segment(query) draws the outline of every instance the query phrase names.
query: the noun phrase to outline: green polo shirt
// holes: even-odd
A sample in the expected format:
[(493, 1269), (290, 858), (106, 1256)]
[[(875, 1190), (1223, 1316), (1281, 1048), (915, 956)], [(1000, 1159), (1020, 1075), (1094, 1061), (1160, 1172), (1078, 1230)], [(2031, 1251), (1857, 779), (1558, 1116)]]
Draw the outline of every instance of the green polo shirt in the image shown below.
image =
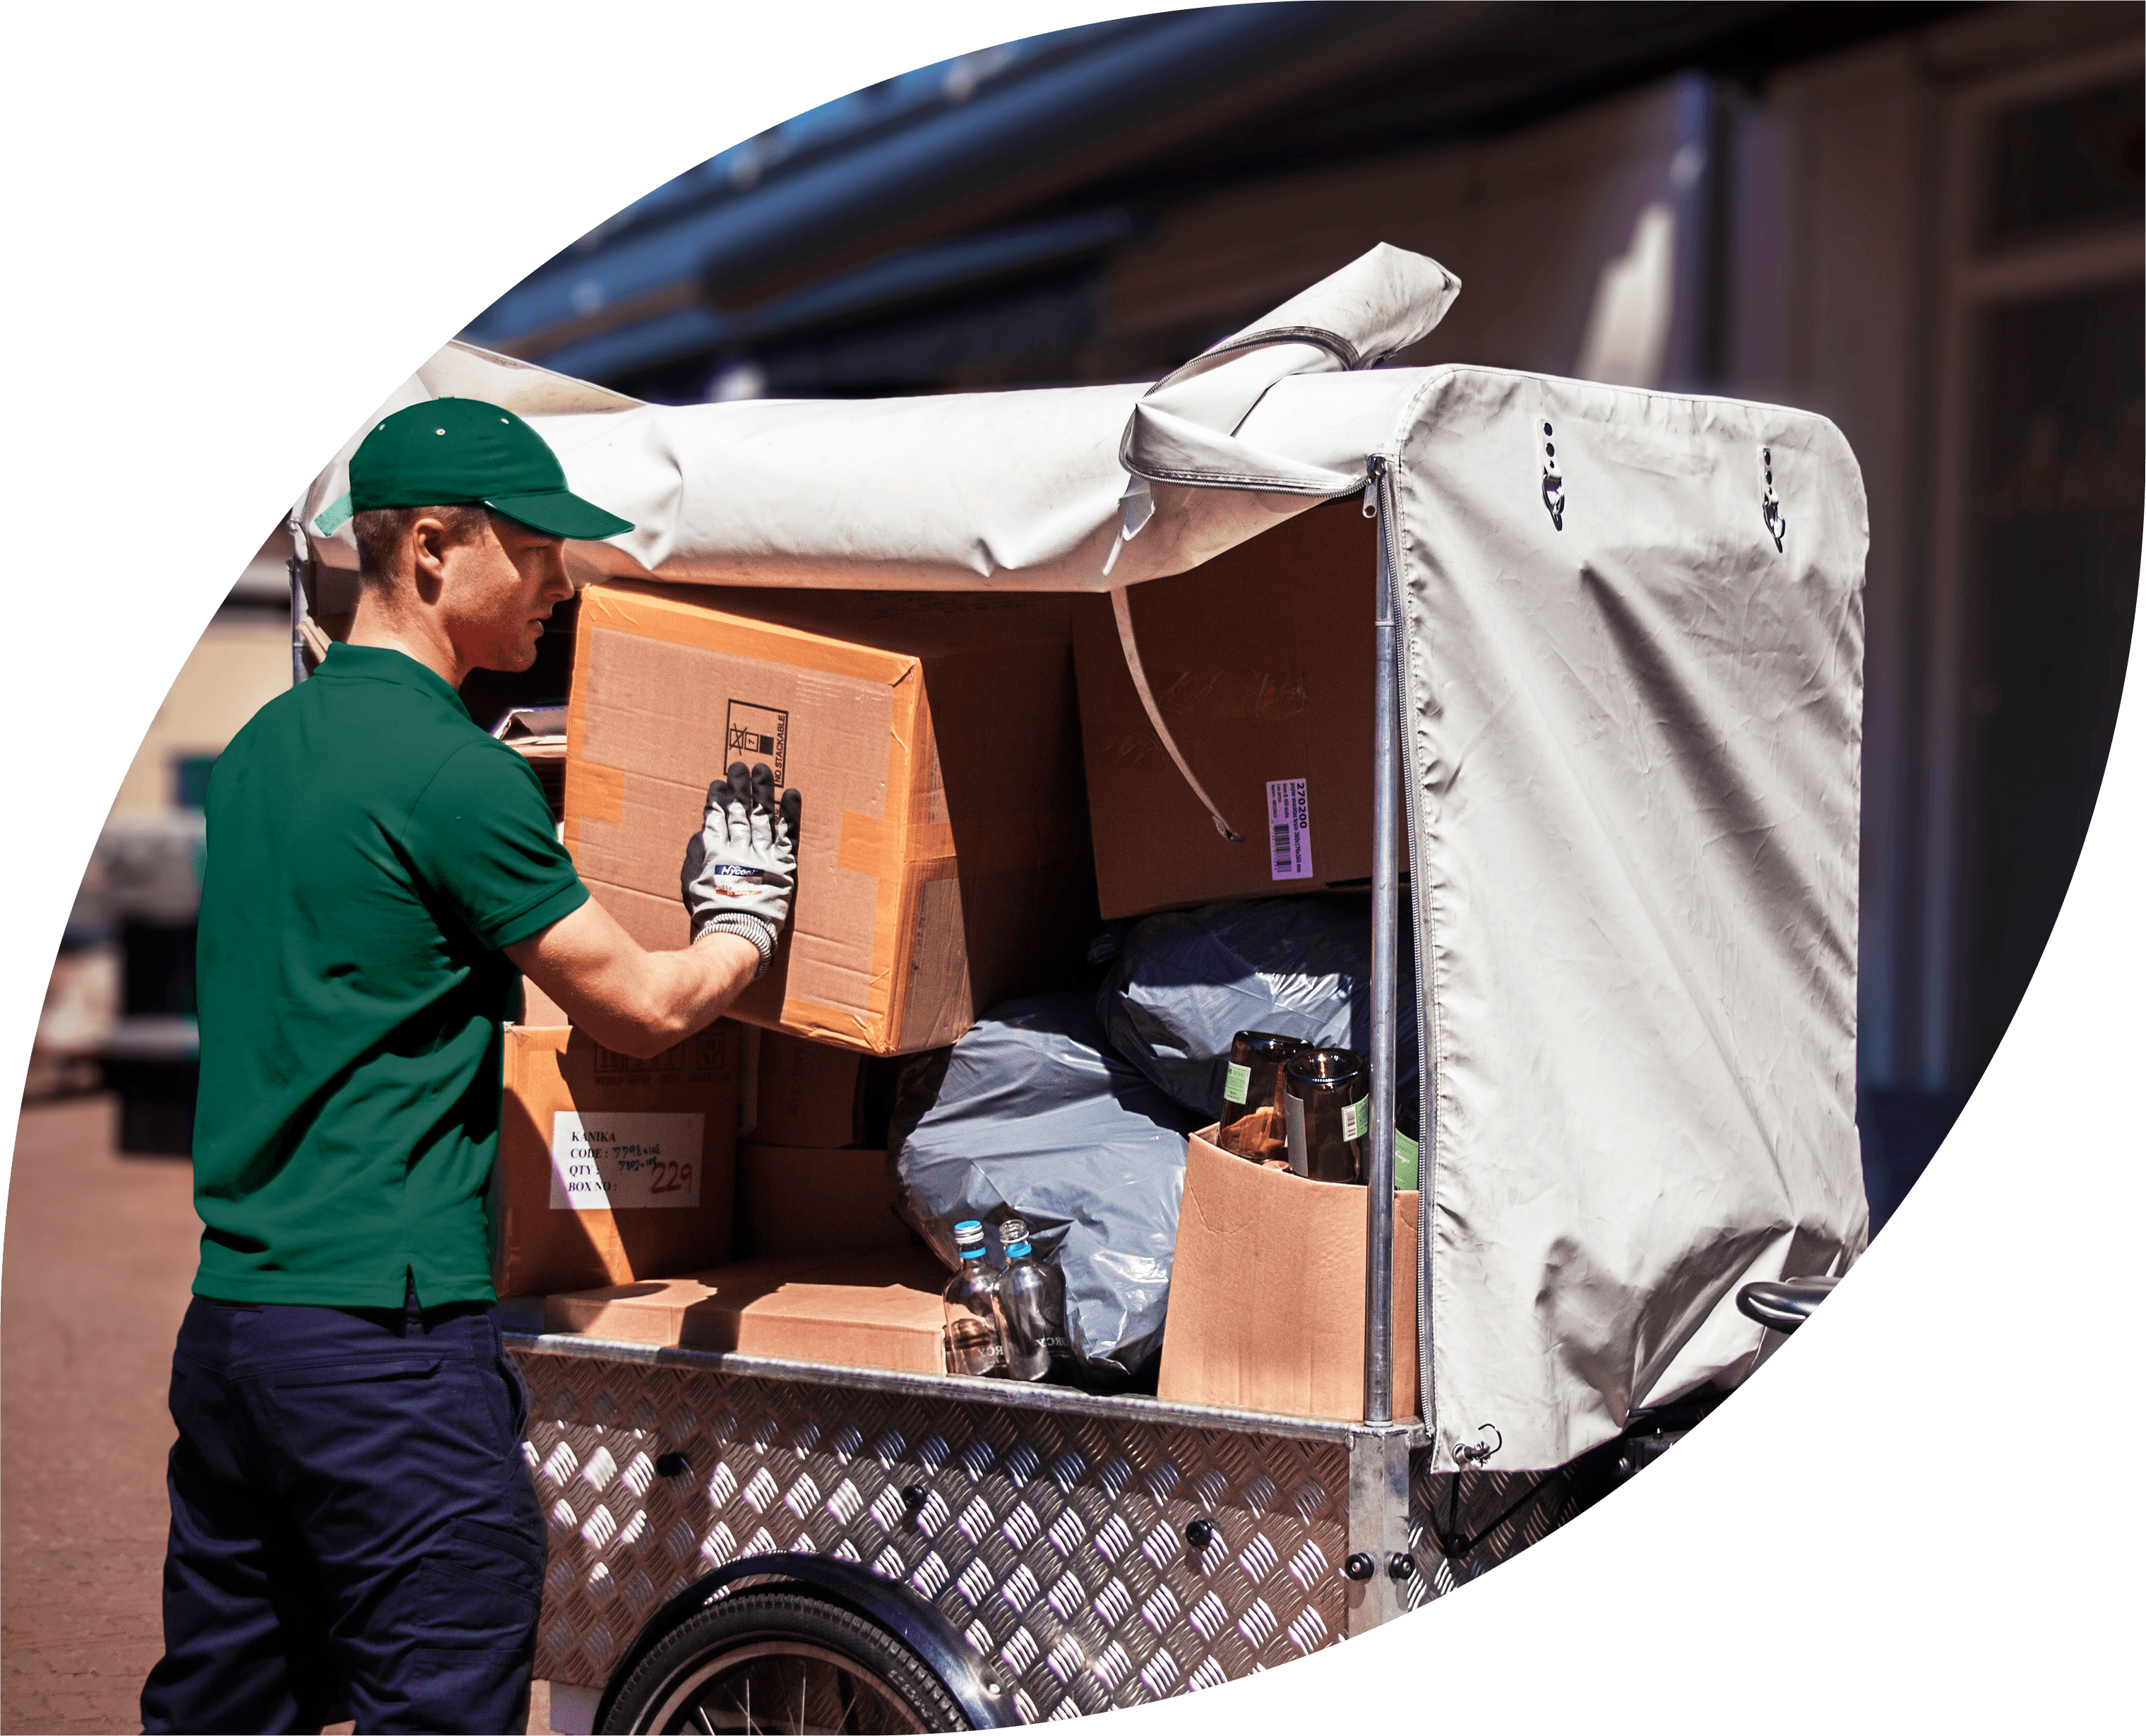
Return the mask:
[(588, 897), (555, 832), (541, 786), (522, 757), (477, 728), (447, 681), (401, 651), (336, 644), (312, 677), (263, 706), (217, 760), (211, 777), (197, 960), (202, 1070), (192, 1145), (197, 1210), (205, 1226), (195, 1293), (231, 1300), (399, 1308), (409, 1276), (423, 1305), (492, 1300), (486, 1195), (501, 1125), (502, 1022), (515, 1016), (519, 975), (500, 950), (569, 914)]

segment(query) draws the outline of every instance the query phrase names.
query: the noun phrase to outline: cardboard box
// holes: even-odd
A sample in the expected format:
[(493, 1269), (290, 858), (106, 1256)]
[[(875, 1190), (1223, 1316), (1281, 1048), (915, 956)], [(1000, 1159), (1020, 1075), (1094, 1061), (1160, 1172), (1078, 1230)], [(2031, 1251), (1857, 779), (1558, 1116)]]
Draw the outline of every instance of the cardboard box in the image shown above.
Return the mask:
[(632, 1342), (922, 1373), (943, 1373), (941, 1291), (948, 1275), (932, 1255), (921, 1250), (901, 1249), (835, 1256), (812, 1255), (749, 1261), (643, 1284), (607, 1287), (546, 1299), (544, 1329)]
[(737, 1075), (736, 1028), (718, 1025), (651, 1060), (641, 1060), (607, 1050), (579, 1030), (508, 1027), (506, 1040), (502, 1130), (492, 1193), (494, 1286), (502, 1297), (621, 1283), (718, 1264), (731, 1255), (734, 1202)]
[(516, 1022), (521, 1025), (541, 1029), (563, 1029), (571, 1025), (571, 1017), (536, 983), (525, 977), (522, 983), (524, 1000), (522, 1017)]
[(866, 1059), (861, 1052), (811, 1041), (776, 1030), (755, 1030), (750, 1044), (757, 1050), (752, 1121), (743, 1130), (756, 1145), (820, 1149), (842, 1147), (861, 1143)]
[(907, 1226), (894, 1215), (898, 1192), (884, 1150), (812, 1149), (754, 1144), (741, 1145), (738, 1155), (738, 1220), (733, 1245), (746, 1257), (839, 1253), (866, 1249), (907, 1247), (911, 1239)]
[(1265, 896), (1367, 884), (1370, 871), (1376, 531), (1355, 501), (1314, 508), (1190, 572), (1130, 587), (1129, 609), (1148, 685), (1181, 753), (1243, 841), (1225, 841), (1161, 744), (1131, 680), (1108, 597), (1085, 596), (1075, 601), (1075, 634), (1081, 726), (1100, 911), (1108, 919), (1222, 898)]
[[(1315, 1183), (1235, 1157), (1212, 1145), (1210, 1127), (1190, 1142), (1157, 1392), (1164, 1399), (1282, 1414), (1361, 1420), (1364, 1359), (1367, 1190), (1361, 1187)], [(1417, 1195), (1396, 1194), (1394, 1246), (1393, 1411), (1405, 1418), (1416, 1409), (1415, 1255)]]
[(876, 1055), (909, 1052), (954, 1041), (995, 1000), (1054, 985), (1078, 969), (1094, 907), (1066, 598), (720, 590), (615, 581), (582, 592), (568, 732), (566, 841), (591, 890), (645, 946), (676, 949), (687, 940), (677, 880), (685, 844), (700, 824), (707, 785), (730, 761), (765, 761), (803, 797), (799, 883), (791, 922), (772, 970), (732, 1010), (736, 1018)]

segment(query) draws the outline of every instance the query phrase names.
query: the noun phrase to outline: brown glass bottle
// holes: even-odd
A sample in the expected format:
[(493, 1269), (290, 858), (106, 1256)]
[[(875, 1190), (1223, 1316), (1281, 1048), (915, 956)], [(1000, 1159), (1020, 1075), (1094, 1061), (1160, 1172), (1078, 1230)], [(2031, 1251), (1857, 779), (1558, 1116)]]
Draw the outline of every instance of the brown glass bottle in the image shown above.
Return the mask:
[(1223, 1115), (1216, 1141), (1222, 1150), (1257, 1163), (1285, 1157), (1286, 1149), (1280, 1100), (1282, 1065), (1289, 1055), (1308, 1046), (1300, 1040), (1270, 1032), (1244, 1030), (1235, 1034), (1225, 1068)]
[(1314, 1181), (1360, 1185), (1364, 1181), (1369, 1142), (1368, 1069), (1361, 1055), (1347, 1049), (1305, 1049), (1289, 1056), (1283, 1064), (1284, 1108), (1290, 1168), (1296, 1175)]

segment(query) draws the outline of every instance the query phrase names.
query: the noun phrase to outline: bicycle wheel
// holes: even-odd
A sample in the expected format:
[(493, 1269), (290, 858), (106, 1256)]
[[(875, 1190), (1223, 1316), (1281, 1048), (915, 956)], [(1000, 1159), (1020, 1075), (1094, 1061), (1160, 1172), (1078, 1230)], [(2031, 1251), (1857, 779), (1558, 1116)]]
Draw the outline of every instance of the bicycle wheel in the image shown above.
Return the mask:
[(852, 1733), (960, 1731), (972, 1728), (937, 1677), (908, 1649), (876, 1624), (837, 1606), (794, 1593), (770, 1591), (736, 1594), (691, 1616), (660, 1641), (626, 1681), (604, 1724), (606, 1733)]

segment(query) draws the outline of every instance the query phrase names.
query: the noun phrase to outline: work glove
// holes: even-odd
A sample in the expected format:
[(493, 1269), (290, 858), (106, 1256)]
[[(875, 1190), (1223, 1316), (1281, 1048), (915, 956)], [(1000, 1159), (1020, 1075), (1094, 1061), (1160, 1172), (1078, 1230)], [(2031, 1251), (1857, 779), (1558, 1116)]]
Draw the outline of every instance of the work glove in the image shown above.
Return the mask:
[(767, 765), (737, 762), (709, 787), (702, 827), (687, 843), (680, 881), (693, 942), (715, 931), (733, 933), (751, 942), (761, 955), (758, 975), (764, 974), (771, 960), (778, 932), (789, 915), (796, 874), (796, 851), (801, 802), (797, 790), (786, 791), (778, 810), (774, 800), (774, 776)]

